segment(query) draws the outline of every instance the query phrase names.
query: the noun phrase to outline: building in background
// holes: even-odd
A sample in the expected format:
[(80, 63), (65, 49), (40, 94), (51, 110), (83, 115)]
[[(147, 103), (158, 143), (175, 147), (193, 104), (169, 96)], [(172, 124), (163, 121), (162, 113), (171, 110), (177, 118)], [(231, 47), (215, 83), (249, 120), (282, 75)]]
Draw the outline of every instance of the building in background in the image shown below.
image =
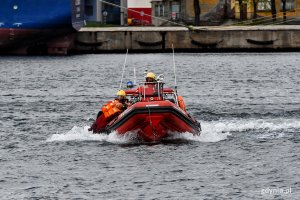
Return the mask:
[(128, 25), (150, 25), (152, 24), (151, 9), (151, 0), (128, 0)]
[[(270, 0), (244, 0), (242, 1), (238, 0), (234, 0), (235, 6), (235, 18), (240, 20), (259, 19), (265, 19), (266, 24), (268, 17), (271, 21), (272, 11), (272, 1)], [(275, 4), (273, 8), (273, 12), (275, 16), (275, 20), (282, 20), (285, 14), (288, 23), (290, 23), (296, 24), (300, 22), (295, 18), (298, 18), (300, 7), (300, 0), (276, 0), (274, 2)], [(286, 12), (284, 15), (283, 2), (284, 1), (285, 1), (285, 8)], [(264, 21), (260, 22), (263, 23)]]
[[(106, 4), (98, 0), (85, 0), (86, 20), (92, 22), (97, 22), (102, 24), (129, 25), (145, 25), (166, 26), (175, 25), (167, 21), (185, 24), (195, 24), (195, 15), (194, 0), (104, 0), (117, 6)], [(198, 0), (199, 2), (201, 12), (200, 15), (200, 25), (220, 25), (224, 23), (230, 23), (230, 21), (255, 19), (273, 17), (273, 21), (282, 19), (287, 21), (287, 23), (299, 24), (300, 20), (296, 19), (299, 14), (300, 8), (300, 0), (218, 0)], [(275, 2), (275, 6), (272, 7), (272, 2)], [(285, 13), (284, 10), (283, 2), (285, 2)], [(119, 6), (126, 8), (124, 9), (117, 7)], [(155, 16), (151, 18), (149, 15)]]
[[(166, 20), (184, 24), (194, 24), (195, 17), (194, 6), (194, 0), (152, 0), (152, 15), (158, 18), (154, 18), (152, 20), (154, 25), (157, 26), (172, 25), (172, 23), (168, 23)], [(200, 25), (218, 25), (222, 23), (229, 18), (233, 17), (234, 10), (232, 2), (235, 0), (199, 0), (200, 10), (201, 10), (200, 21)], [(159, 18), (162, 18), (165, 20), (161, 20)]]
[(99, 22), (103, 21), (102, 20), (101, 12), (102, 8), (102, 3), (99, 2), (101, 1), (93, 0), (85, 0), (85, 11), (86, 21)]
[[(175, 21), (173, 22), (183, 21), (183, 14), (184, 10), (183, 6), (184, 6), (183, 2), (179, 0), (153, 0), (151, 1), (152, 5), (152, 15), (156, 17), (152, 19), (154, 25), (157, 26), (172, 25), (166, 20)], [(163, 19), (165, 20), (160, 20)]]
[(122, 9), (119, 7), (123, 7), (127, 8), (127, 0), (104, 0), (112, 4), (107, 4), (97, 0), (85, 0), (85, 8), (86, 18), (87, 22), (97, 22), (103, 24), (124, 25), (128, 24), (127, 23), (127, 9)]

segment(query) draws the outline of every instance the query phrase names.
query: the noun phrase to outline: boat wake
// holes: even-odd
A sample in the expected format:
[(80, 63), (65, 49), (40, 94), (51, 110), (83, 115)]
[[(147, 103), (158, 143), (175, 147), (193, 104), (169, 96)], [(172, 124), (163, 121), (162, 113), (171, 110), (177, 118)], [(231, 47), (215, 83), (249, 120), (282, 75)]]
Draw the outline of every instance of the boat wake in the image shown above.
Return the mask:
[(234, 135), (241, 135), (257, 139), (270, 139), (286, 137), (290, 134), (299, 133), (300, 129), (300, 123), (299, 119), (295, 118), (275, 118), (261, 119), (251, 118), (247, 119), (234, 118), (230, 119), (223, 119), (216, 121), (202, 122), (202, 127), (203, 131), (200, 137), (202, 142), (215, 142), (219, 139), (221, 140), (225, 139), (229, 136)]
[[(92, 134), (92, 132), (88, 130), (89, 126), (80, 127), (74, 126), (73, 128), (65, 133), (59, 134), (53, 134), (49, 139), (48, 137), (47, 142), (62, 141), (62, 142), (67, 141), (95, 141), (106, 142), (116, 144), (133, 144), (141, 142), (138, 137), (136, 132), (130, 132), (123, 135), (119, 135), (115, 131), (109, 134), (104, 133), (96, 134)], [(191, 141), (204, 142), (217, 142), (226, 139), (231, 133), (224, 133), (221, 131), (217, 131), (206, 129), (206, 126), (210, 124), (204, 123), (204, 131), (202, 131), (201, 135), (194, 135), (191, 133), (185, 132), (187, 133), (172, 133), (172, 136), (167, 138), (168, 141), (173, 140)]]
[(89, 126), (80, 127), (76, 126), (74, 126), (71, 130), (65, 133), (59, 134), (53, 134), (49, 139), (48, 137), (47, 142), (62, 141), (95, 141), (106, 142), (116, 144), (126, 144), (135, 142), (137, 137), (137, 134), (133, 132), (122, 135), (118, 135), (115, 131), (109, 134), (103, 133), (97, 134), (93, 134), (92, 131), (88, 131), (89, 127)]
[[(300, 128), (300, 121), (294, 118), (289, 119), (277, 118), (271, 119), (227, 119), (215, 121), (201, 121), (202, 131), (200, 135), (194, 135), (191, 133), (173, 133), (172, 136), (168, 137), (167, 140), (182, 140), (200, 142), (218, 142), (226, 139), (236, 133), (250, 133), (257, 138), (274, 138), (283, 137), (288, 132), (299, 132)], [(114, 144), (132, 144), (139, 143), (140, 141), (137, 136), (136, 132), (130, 132), (123, 135), (118, 135), (116, 131), (109, 134), (102, 133), (98, 134), (92, 134), (92, 132), (88, 131), (88, 126), (81, 127), (75, 126), (73, 128), (65, 133), (59, 134), (53, 134), (49, 139), (48, 137), (47, 142), (62, 141), (95, 141), (106, 142)]]
[(226, 119), (215, 121), (201, 121), (202, 130), (201, 135), (197, 136), (190, 133), (186, 133), (182, 134), (179, 133), (172, 135), (171, 139), (176, 139), (193, 141), (206, 142), (218, 142), (226, 139), (231, 136), (236, 134), (249, 135), (252, 137), (259, 139), (269, 139), (280, 138), (285, 137), (288, 133), (300, 131), (300, 120), (293, 118), (288, 119), (284, 118), (258, 119), (244, 119), (237, 118), (233, 119)]

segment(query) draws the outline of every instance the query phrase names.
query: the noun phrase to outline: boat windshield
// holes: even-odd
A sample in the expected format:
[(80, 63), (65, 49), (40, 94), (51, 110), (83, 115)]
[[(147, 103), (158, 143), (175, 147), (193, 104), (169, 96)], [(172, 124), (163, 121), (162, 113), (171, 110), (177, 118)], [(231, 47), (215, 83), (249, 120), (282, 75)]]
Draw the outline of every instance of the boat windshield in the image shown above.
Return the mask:
[(172, 88), (164, 88), (164, 83), (162, 82), (158, 82), (152, 83), (154, 82), (147, 83), (149, 82), (143, 82), (138, 85), (136, 89), (134, 89), (126, 90), (126, 93), (127, 97), (132, 104), (139, 102), (159, 101), (162, 101), (167, 100), (174, 103), (178, 101), (175, 100), (177, 99), (176, 94)]

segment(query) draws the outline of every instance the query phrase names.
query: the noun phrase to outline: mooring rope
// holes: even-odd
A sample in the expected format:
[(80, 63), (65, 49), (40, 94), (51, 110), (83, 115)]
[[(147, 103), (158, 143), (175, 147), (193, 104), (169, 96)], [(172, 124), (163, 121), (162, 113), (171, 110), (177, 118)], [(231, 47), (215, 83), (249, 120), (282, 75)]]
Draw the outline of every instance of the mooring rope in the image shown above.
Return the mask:
[(152, 133), (154, 137), (154, 141), (156, 141), (156, 136), (157, 138), (156, 131), (153, 127), (153, 125), (150, 111), (150, 107), (148, 106), (147, 105), (148, 111), (148, 113), (150, 121), (150, 125), (152, 132)]

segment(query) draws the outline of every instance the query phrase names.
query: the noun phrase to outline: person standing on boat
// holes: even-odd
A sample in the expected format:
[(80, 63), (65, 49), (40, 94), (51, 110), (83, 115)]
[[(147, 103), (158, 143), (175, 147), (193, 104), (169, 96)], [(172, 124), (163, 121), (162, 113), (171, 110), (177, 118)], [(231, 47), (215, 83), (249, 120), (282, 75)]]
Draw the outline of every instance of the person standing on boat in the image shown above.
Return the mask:
[(150, 72), (148, 74), (147, 72), (145, 84), (152, 84), (156, 83), (156, 75), (154, 73)]
[(156, 76), (153, 72), (148, 72), (146, 76), (146, 78), (145, 83), (141, 86), (137, 88), (136, 92), (140, 95), (141, 95), (141, 99), (142, 101), (146, 101), (159, 100), (158, 97), (157, 81)]

